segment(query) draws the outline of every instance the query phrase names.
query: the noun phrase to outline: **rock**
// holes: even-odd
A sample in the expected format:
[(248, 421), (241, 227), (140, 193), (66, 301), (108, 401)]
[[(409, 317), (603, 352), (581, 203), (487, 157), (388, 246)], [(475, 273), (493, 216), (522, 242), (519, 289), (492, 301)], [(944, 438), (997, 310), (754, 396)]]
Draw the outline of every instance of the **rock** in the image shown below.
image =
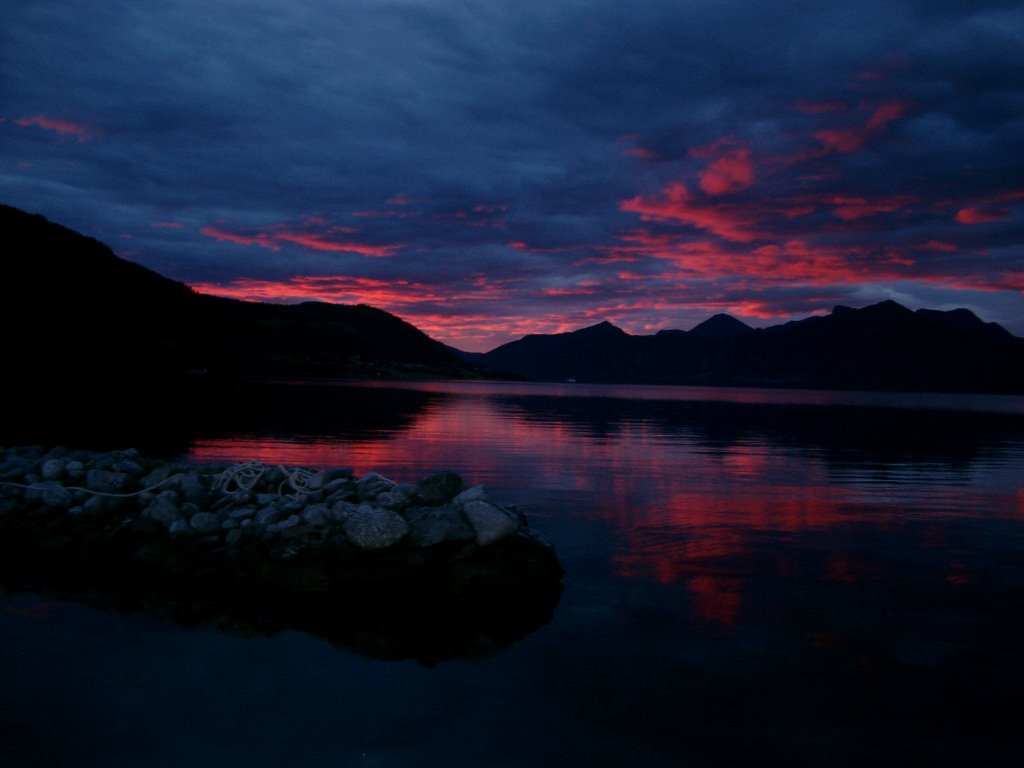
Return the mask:
[(322, 525), (327, 524), (330, 520), (329, 515), (329, 511), (326, 505), (322, 504), (315, 504), (308, 507), (302, 514), (302, 518), (307, 524), (314, 525)]
[(83, 515), (89, 516), (103, 514), (116, 507), (121, 500), (116, 498), (92, 495), (82, 504)]
[(476, 533), (455, 505), (449, 504), (438, 507), (417, 507), (406, 511), (405, 518), (409, 525), (409, 543), (418, 547), (428, 547), (450, 541), (470, 541), (476, 539)]
[(236, 519), (228, 518), (221, 523), (221, 530), (231, 530), (240, 527), (240, 522)]
[(304, 520), (298, 515), (294, 514), (274, 525), (277, 530), (285, 530), (302, 524)]
[(328, 516), (332, 521), (344, 523), (352, 514), (359, 510), (359, 506), (347, 501), (338, 501), (329, 508)]
[(463, 491), (465, 485), (461, 477), (457, 473), (447, 471), (432, 474), (415, 485), (415, 498), (425, 505), (436, 506), (450, 502), (456, 495)]
[(173, 500), (173, 494), (167, 495), (161, 494), (144, 510), (143, 515), (164, 524), (164, 526), (169, 528), (174, 522), (184, 518), (182, 512)]
[(377, 496), (374, 502), (375, 506), (393, 511), (400, 511), (408, 507), (410, 503), (410, 499), (400, 490), (397, 487), (392, 490), (388, 491)]
[(66, 469), (65, 463), (62, 459), (56, 458), (51, 458), (43, 462), (40, 469), (41, 478), (45, 481), (54, 481), (59, 480), (65, 475)]
[(283, 517), (283, 512), (275, 506), (270, 506), (256, 512), (254, 519), (255, 523), (261, 526), (267, 526), (275, 523)]
[(344, 531), (349, 540), (358, 547), (365, 550), (378, 550), (397, 544), (407, 533), (409, 529), (408, 523), (399, 515), (390, 511), (363, 505), (344, 522)]
[(324, 484), (322, 490), (327, 498), (340, 493), (351, 494), (355, 494), (355, 484), (351, 477), (344, 477), (336, 479)]
[(503, 509), (492, 503), (478, 498), (462, 505), (463, 512), (476, 534), (476, 542), (481, 546), (486, 546), (516, 532), (520, 527), (518, 522), (513, 516)]
[(254, 517), (257, 513), (256, 507), (242, 507), (240, 508), (233, 509), (228, 512), (228, 518), (231, 519), (241, 521)]
[(182, 519), (173, 522), (169, 528), (169, 533), (173, 536), (181, 536), (193, 533), (193, 529), (190, 527), (189, 523)]
[(183, 501), (189, 502), (201, 508), (205, 506), (209, 501), (210, 493), (208, 488), (201, 478), (197, 471), (189, 471), (180, 476), (179, 487)]
[(458, 494), (453, 500), (456, 504), (462, 506), (471, 501), (482, 500), (489, 501), (489, 496), (485, 486), (481, 485), (476, 485)]
[(126, 458), (115, 463), (112, 467), (114, 471), (134, 476), (135, 477), (140, 477), (144, 474), (144, 470), (135, 460)]
[(208, 512), (201, 512), (192, 516), (189, 520), (189, 524), (191, 528), (200, 533), (213, 533), (220, 530), (221, 526), (220, 518), (215, 514)]
[(226, 535), (226, 542), (229, 544), (234, 544), (240, 541), (242, 537), (242, 532), (240, 528), (237, 528), (229, 531)]
[(397, 484), (375, 472), (369, 472), (356, 482), (356, 488), (359, 501), (363, 502), (375, 499), (378, 495), (391, 491)]
[(164, 488), (169, 487), (172, 483), (167, 480), (175, 474), (180, 474), (184, 469), (178, 466), (170, 464), (161, 464), (161, 465), (140, 479), (140, 486), (144, 488), (151, 488), (157, 486)]
[(86, 472), (85, 485), (90, 490), (102, 493), (123, 493), (127, 491), (131, 483), (131, 477), (127, 474), (108, 470), (96, 469), (91, 469)]
[(40, 481), (32, 487), (26, 490), (26, 501), (33, 503), (40, 503), (45, 506), (53, 508), (68, 508), (72, 502), (72, 493), (56, 480)]

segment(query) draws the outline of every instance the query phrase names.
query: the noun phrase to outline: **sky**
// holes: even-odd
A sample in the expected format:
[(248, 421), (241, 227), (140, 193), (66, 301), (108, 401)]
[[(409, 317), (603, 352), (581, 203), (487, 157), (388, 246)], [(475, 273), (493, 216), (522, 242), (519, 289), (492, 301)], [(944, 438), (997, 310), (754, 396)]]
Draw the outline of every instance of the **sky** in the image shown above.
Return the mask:
[(892, 298), (914, 309), (965, 307), (1024, 336), (1024, 3), (1001, 0), (543, 0), (100, 0), (0, 0), (0, 202), (38, 213), (108, 243), (116, 253), (204, 292), (259, 301), (315, 300), (376, 305), (463, 349), (481, 352), (529, 333), (557, 333), (608, 320), (634, 334), (690, 326), (725, 311), (757, 327)]

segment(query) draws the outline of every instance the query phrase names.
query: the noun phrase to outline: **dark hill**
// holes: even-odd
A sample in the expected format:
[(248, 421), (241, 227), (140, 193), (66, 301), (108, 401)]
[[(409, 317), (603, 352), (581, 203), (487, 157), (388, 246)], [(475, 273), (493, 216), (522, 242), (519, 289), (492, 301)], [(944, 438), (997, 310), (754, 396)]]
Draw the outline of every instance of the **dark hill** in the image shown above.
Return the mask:
[(728, 316), (719, 314), (689, 331), (664, 331), (652, 336), (631, 336), (619, 330), (597, 334), (594, 328), (563, 334), (525, 337), (483, 355), (482, 365), (538, 379), (625, 383), (968, 392), (1024, 392), (1024, 342), (994, 323), (985, 323), (967, 310), (914, 312), (890, 300), (860, 309), (836, 307), (831, 314), (755, 330)]
[(116, 380), (172, 376), (191, 370), (238, 374), (293, 375), (402, 375), (420, 373), (456, 375), (465, 368), (449, 350), (399, 318), (372, 307), (307, 303), (296, 305), (259, 304), (197, 294), (188, 287), (121, 258), (100, 242), (10, 206), (0, 206), (0, 225), (7, 245), (3, 259), (4, 280), (0, 316), (9, 339), (3, 378), (9, 381), (64, 380), (69, 385), (95, 379)]
[(691, 329), (690, 334), (707, 339), (726, 339), (733, 338), (753, 332), (754, 329), (737, 319), (727, 314), (719, 313), (704, 321)]

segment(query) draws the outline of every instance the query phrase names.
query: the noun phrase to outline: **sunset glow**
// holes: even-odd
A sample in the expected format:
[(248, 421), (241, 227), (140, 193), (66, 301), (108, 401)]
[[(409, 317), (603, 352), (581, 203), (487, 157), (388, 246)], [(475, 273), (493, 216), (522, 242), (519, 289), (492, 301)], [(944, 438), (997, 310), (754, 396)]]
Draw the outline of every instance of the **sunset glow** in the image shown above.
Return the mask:
[[(8, 202), (128, 249), (123, 255), (205, 292), (253, 300), (362, 302), (391, 311), (450, 344), (480, 352), (530, 332), (557, 332), (608, 319), (631, 333), (690, 327), (719, 311), (761, 326), (893, 298), (910, 307), (965, 308), (1024, 335), (1024, 153), (1019, 44), (1023, 13), (992, 2), (960, 9), (912, 3), (895, 14), (876, 4), (823, 3), (810, 16), (792, 2), (774, 6), (770, 35), (754, 13), (655, 0), (627, 19), (619, 3), (549, 4), (514, 24), (501, 3), (484, 2), (473, 11), (441, 1), (422, 14), (381, 6), (324, 13), (316, 3), (270, 3), (274, 13), (246, 17), (189, 1), (177, 10), (142, 2), (127, 20), (68, 5), (58, 26), (35, 4), (13, 9), (5, 20), (12, 49), (0, 115), (0, 162), (7, 171)], [(134, 50), (130, 65), (105, 55), (111, 50)], [(185, 21), (197, 15), (205, 19), (201, 35)]]

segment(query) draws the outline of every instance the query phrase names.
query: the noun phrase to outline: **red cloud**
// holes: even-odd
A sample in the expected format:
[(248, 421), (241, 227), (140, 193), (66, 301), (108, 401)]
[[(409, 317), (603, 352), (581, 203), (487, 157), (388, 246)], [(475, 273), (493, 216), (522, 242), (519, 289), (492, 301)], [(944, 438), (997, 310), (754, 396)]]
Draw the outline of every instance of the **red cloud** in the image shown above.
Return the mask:
[(872, 138), (883, 131), (888, 124), (905, 114), (908, 108), (906, 104), (899, 102), (888, 102), (877, 107), (863, 125), (834, 129), (824, 129), (816, 131), (812, 134), (822, 145), (822, 149), (827, 153), (851, 153), (859, 150)]
[(721, 204), (710, 204), (694, 197), (683, 183), (676, 183), (665, 188), (659, 198), (647, 198), (640, 196), (624, 201), (620, 205), (621, 210), (640, 214), (643, 221), (662, 221), (683, 223), (707, 230), (727, 240), (746, 243), (756, 239), (761, 235), (752, 229), (747, 213), (734, 207)]
[(846, 196), (840, 195), (835, 197), (831, 201), (834, 206), (833, 213), (836, 217), (844, 221), (850, 221), (876, 215), (880, 213), (890, 213), (904, 209), (909, 203), (914, 202), (917, 198), (906, 196), (894, 196), (869, 199), (862, 197)]
[(1003, 207), (991, 207), (971, 206), (960, 209), (955, 216), (956, 221), (962, 224), (971, 225), (981, 224), (1002, 221), (1006, 221), (1013, 218), (1009, 210)]
[(1024, 189), (1017, 189), (998, 193), (973, 201), (971, 205), (960, 208), (955, 215), (955, 220), (962, 224), (970, 225), (1012, 220), (1013, 215), (1006, 204), (1024, 202)]
[(15, 124), (22, 127), (36, 127), (46, 130), (55, 132), (63, 136), (74, 136), (80, 143), (93, 139), (93, 130), (84, 124), (74, 122), (57, 118), (53, 118), (42, 115), (24, 117), (14, 120)]
[[(392, 244), (380, 245), (355, 242), (350, 240), (337, 240), (322, 234), (305, 232), (289, 231), (280, 227), (276, 227), (250, 235), (230, 232), (213, 226), (201, 228), (200, 233), (218, 240), (249, 246), (255, 245), (273, 250), (280, 250), (281, 243), (289, 243), (317, 251), (353, 253), (373, 257), (385, 257), (393, 255), (401, 246)], [(350, 232), (347, 228), (341, 228), (334, 231)]]
[(699, 174), (699, 185), (702, 191), (709, 195), (720, 195), (743, 190), (753, 185), (755, 177), (750, 148), (739, 144), (733, 140), (726, 138), (718, 141), (706, 147), (696, 148), (690, 151), (691, 156), (713, 158), (712, 162)]

